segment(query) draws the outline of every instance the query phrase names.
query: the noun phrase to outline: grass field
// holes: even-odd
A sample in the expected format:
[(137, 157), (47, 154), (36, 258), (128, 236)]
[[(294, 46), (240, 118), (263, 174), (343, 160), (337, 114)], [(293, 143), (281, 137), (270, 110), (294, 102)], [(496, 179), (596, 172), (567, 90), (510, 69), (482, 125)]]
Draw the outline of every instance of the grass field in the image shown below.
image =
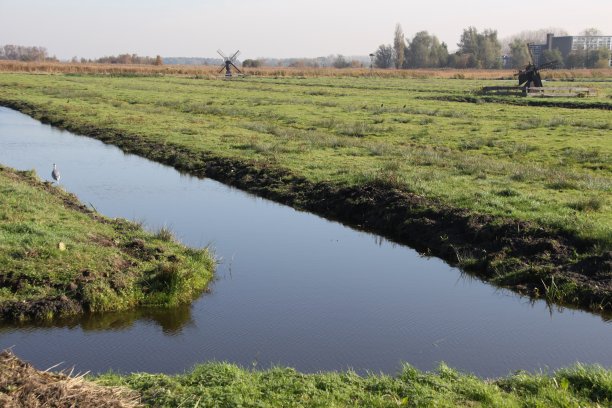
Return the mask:
[[(468, 267), (486, 257), (487, 278), (503, 285), (521, 285), (526, 280), (551, 294), (548, 288), (557, 284), (547, 275), (560, 265), (579, 265), (588, 272), (589, 286), (611, 290), (610, 252), (612, 247), (612, 131), (612, 78), (594, 77), (554, 82), (547, 85), (596, 87), (600, 93), (594, 98), (541, 99), (512, 97), (481, 97), (477, 91), (484, 85), (514, 85), (514, 81), (361, 77), (250, 77), (229, 81), (180, 77), (129, 77), (65, 75), (41, 75), (0, 73), (0, 104), (16, 107), (38, 118), (113, 143), (196, 174), (205, 174), (206, 160), (195, 158), (198, 154), (245, 164), (281, 179), (268, 193), (273, 198), (293, 188), (282, 177), (299, 178), (307, 183), (357, 189), (372, 185), (406, 194), (434, 213), (458, 211), (483, 225), (504, 226), (489, 239), (503, 241), (499, 234), (524, 234), (550, 237), (546, 248), (524, 250), (511, 262), (505, 262), (516, 246), (511, 242), (491, 256), (469, 250), (471, 241), (459, 251), (451, 239), (457, 261)], [(556, 291), (557, 300), (576, 302), (575, 284), (581, 285), (583, 280)], [(608, 293), (599, 299), (599, 307), (611, 309)], [(439, 243), (431, 246), (440, 246), (449, 233), (435, 229)], [(146, 143), (152, 146), (146, 153), (136, 145)], [(243, 177), (242, 184), (248, 186), (251, 174)], [(380, 209), (380, 218), (386, 218), (385, 208)], [(361, 225), (358, 215), (351, 222)], [(572, 292), (570, 296), (558, 295), (564, 291)]]
[(0, 320), (49, 319), (77, 314), (89, 311), (94, 312), (124, 310), (138, 306), (156, 306), (167, 307), (189, 302), (203, 291), (212, 276), (214, 262), (207, 250), (192, 250), (174, 242), (170, 233), (164, 229), (155, 234), (146, 233), (141, 227), (128, 221), (107, 219), (81, 205), (76, 199), (59, 188), (37, 180), (35, 175), (16, 171), (0, 166)]

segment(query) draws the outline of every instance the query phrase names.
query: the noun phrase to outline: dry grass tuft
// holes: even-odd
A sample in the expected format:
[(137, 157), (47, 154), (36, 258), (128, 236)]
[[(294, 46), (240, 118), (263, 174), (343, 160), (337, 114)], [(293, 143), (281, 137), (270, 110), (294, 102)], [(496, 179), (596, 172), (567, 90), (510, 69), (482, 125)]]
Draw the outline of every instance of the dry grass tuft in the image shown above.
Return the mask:
[(139, 406), (139, 395), (135, 392), (122, 387), (107, 387), (98, 385), (85, 379), (83, 375), (71, 375), (72, 373), (40, 371), (36, 369), (29, 364), (20, 360), (9, 351), (6, 350), (0, 353), (0, 406), (7, 408), (27, 407), (31, 408), (44, 407), (89, 407), (94, 406), (98, 408), (130, 408)]

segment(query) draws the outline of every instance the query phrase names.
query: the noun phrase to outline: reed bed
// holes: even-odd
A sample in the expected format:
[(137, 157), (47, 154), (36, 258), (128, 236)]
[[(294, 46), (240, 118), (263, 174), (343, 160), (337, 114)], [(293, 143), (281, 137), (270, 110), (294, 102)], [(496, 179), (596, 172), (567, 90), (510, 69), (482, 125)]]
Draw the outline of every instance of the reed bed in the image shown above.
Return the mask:
[[(259, 68), (243, 68), (246, 75), (265, 77), (365, 77), (374, 76), (382, 78), (407, 78), (426, 79), (430, 78), (453, 79), (512, 79), (517, 70), (453, 69), (449, 68), (433, 69), (412, 69), (408, 70), (353, 68), (340, 69), (331, 67), (318, 68), (302, 67), (261, 67)], [(178, 76), (201, 77), (209, 78), (223, 76), (218, 66), (172, 65), (156, 66), (152, 65), (132, 64), (67, 63), (57, 62), (38, 62), (0, 61), (0, 72), (56, 73), (71, 74), (86, 74), (138, 76), (161, 76), (165, 75)], [(600, 78), (612, 78), (612, 68), (592, 69), (552, 70), (543, 72), (544, 78), (549, 79)]]

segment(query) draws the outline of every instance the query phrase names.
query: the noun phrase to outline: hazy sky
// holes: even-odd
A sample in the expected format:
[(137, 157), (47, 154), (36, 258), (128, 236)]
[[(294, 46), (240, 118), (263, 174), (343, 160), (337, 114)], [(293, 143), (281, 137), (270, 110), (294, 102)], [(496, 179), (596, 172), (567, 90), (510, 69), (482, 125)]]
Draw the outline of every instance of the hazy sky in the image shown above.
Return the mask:
[(218, 47), (229, 53), (237, 49), (242, 51), (241, 58), (272, 57), (312, 57), (332, 54), (367, 55), (383, 43), (392, 43), (395, 24), (400, 22), (407, 37), (412, 37), (417, 31), (426, 30), (436, 35), (454, 50), (463, 28), (474, 26), (480, 30), (487, 28), (497, 29), (500, 38), (522, 31), (550, 27), (562, 27), (572, 35), (588, 27), (597, 27), (612, 36), (612, 0), (488, 0), (423, 0), (419, 1), (381, 0), (261, 0), (257, 1), (237, 0), (167, 0), (0, 0), (0, 44), (38, 45), (47, 47), (49, 53), (65, 60), (74, 56), (90, 58), (129, 52), (141, 55), (184, 56), (215, 56)]

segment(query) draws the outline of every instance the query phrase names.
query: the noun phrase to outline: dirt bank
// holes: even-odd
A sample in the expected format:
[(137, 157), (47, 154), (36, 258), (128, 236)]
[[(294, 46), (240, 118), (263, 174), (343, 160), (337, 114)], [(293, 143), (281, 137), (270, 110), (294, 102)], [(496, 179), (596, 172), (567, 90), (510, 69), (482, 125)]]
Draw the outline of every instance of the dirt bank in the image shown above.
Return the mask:
[(581, 98), (574, 101), (564, 101), (545, 99), (534, 97), (528, 98), (524, 97), (504, 96), (467, 95), (458, 96), (454, 95), (444, 95), (442, 96), (437, 96), (417, 97), (417, 99), (430, 100), (435, 100), (451, 102), (480, 103), (494, 103), (523, 106), (549, 107), (571, 109), (589, 109), (612, 110), (612, 103), (595, 101), (591, 101), (586, 98)]

